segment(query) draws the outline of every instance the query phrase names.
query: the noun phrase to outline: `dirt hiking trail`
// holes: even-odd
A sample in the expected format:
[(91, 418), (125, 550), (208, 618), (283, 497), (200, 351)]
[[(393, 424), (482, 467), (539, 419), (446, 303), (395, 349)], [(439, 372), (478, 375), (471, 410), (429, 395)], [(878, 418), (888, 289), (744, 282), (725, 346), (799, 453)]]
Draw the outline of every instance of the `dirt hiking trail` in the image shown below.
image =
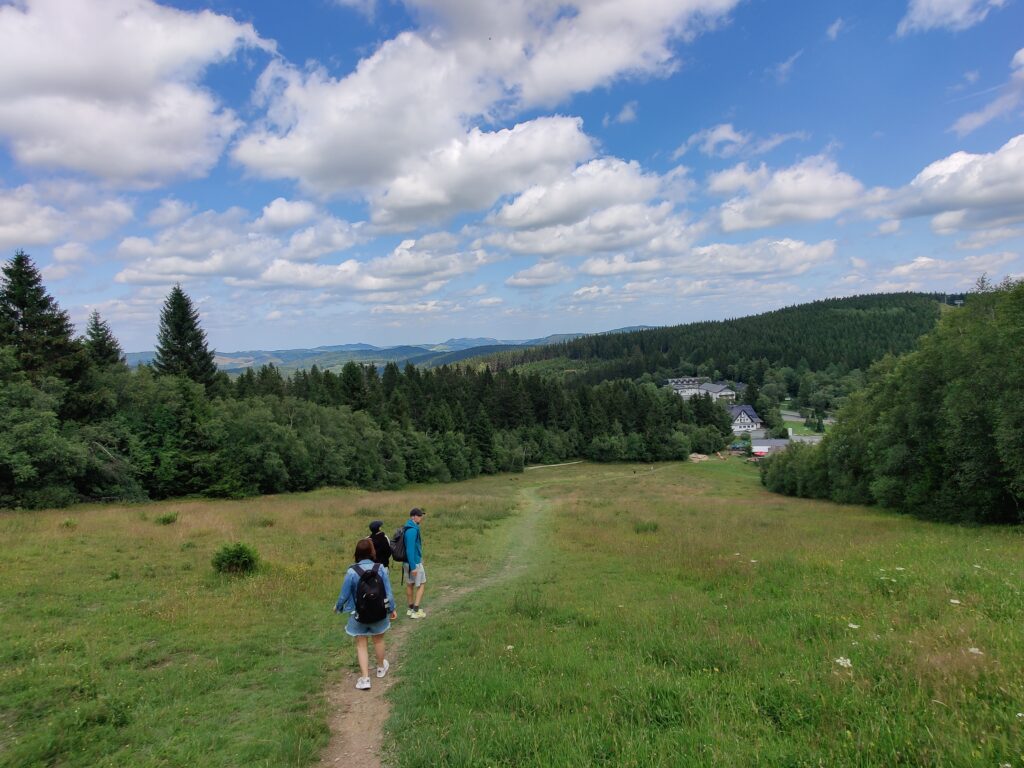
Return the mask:
[[(320, 766), (333, 768), (358, 765), (362, 768), (380, 768), (384, 725), (390, 713), (387, 691), (402, 677), (402, 650), (407, 636), (414, 632), (418, 622), (407, 618), (401, 608), (404, 603), (404, 590), (396, 588), (396, 600), (400, 606), (399, 618), (386, 635), (387, 656), (391, 664), (389, 675), (382, 680), (375, 677), (375, 659), (371, 642), (369, 647), (372, 688), (368, 691), (356, 690), (354, 686), (359, 672), (346, 668), (341, 671), (338, 679), (330, 684), (326, 692), (329, 711), (328, 721), (331, 733), (329, 744), (321, 755)], [(520, 512), (514, 516), (504, 534), (507, 544), (505, 559), (497, 570), (471, 584), (434, 593), (427, 605), (429, 621), (443, 620), (453, 604), (471, 593), (512, 578), (525, 570), (530, 552), (535, 544), (540, 524), (548, 508), (548, 503), (537, 494), (537, 487), (531, 486), (520, 489)], [(350, 639), (339, 625), (339, 653), (354, 656), (355, 650)]]

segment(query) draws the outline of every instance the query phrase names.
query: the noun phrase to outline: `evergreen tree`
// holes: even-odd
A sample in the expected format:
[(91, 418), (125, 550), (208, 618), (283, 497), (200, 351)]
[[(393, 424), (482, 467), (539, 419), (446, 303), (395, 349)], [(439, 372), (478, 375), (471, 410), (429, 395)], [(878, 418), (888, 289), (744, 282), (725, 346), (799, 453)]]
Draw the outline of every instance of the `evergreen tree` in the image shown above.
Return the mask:
[(156, 353), (153, 365), (158, 374), (181, 375), (210, 387), (214, 382), (217, 370), (214, 361), (214, 352), (208, 349), (205, 332), (200, 328), (198, 312), (179, 284), (176, 284), (167, 297), (161, 314)]
[(85, 348), (88, 356), (96, 366), (105, 367), (125, 362), (123, 351), (108, 325), (100, 316), (98, 311), (94, 310), (90, 315), (85, 336)]
[(67, 380), (77, 379), (81, 372), (82, 362), (79, 343), (73, 338), (73, 327), (68, 315), (45, 290), (40, 274), (29, 256), (21, 250), (0, 271), (0, 346), (11, 346), (14, 350), (19, 367), (34, 379), (42, 375), (54, 375)]

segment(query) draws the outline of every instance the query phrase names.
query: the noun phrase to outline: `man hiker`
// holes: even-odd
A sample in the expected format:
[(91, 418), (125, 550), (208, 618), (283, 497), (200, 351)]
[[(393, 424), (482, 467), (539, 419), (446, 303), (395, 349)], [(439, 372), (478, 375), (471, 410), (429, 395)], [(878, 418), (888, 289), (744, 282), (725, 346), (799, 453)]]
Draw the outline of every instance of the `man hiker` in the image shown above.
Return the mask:
[(410, 512), (410, 518), (404, 526), (404, 536), (406, 560), (403, 564), (403, 571), (406, 581), (406, 590), (408, 606), (407, 617), (415, 619), (425, 618), (426, 614), (420, 605), (423, 595), (426, 577), (422, 554), (422, 538), (420, 528), (425, 512), (419, 508), (413, 508)]
[(375, 551), (375, 562), (381, 564), (383, 567), (388, 568), (392, 554), (391, 542), (386, 533), (382, 529), (383, 521), (375, 520), (368, 525), (371, 533), (368, 538), (373, 542)]

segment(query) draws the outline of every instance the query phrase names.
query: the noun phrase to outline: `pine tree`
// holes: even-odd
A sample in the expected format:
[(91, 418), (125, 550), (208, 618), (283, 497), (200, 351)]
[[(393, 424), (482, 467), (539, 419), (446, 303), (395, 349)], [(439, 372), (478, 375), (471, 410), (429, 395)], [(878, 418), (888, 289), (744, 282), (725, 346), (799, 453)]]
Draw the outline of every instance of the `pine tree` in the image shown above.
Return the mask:
[(208, 387), (214, 383), (217, 371), (213, 351), (208, 349), (205, 332), (199, 326), (199, 316), (190, 299), (177, 283), (167, 297), (161, 314), (156, 353), (153, 365), (158, 373), (170, 375), (182, 375)]
[(94, 310), (90, 315), (85, 336), (85, 349), (90, 359), (98, 366), (105, 367), (125, 362), (124, 353), (106, 321), (102, 320), (98, 311)]
[(13, 347), (20, 368), (33, 377), (39, 375), (54, 375), (69, 380), (77, 379), (81, 371), (81, 348), (73, 336), (73, 326), (68, 315), (45, 290), (40, 274), (29, 256), (21, 250), (0, 269), (0, 345)]

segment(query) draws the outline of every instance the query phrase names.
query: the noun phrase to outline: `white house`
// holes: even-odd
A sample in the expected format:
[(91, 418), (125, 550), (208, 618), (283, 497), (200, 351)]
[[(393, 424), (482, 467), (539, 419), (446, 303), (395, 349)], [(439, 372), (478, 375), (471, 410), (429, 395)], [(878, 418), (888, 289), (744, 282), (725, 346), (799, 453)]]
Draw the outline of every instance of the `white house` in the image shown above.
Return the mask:
[(686, 401), (697, 395), (708, 394), (715, 403), (721, 400), (725, 405), (735, 402), (736, 392), (724, 383), (711, 383), (707, 377), (682, 377), (668, 379), (668, 385)]
[(752, 406), (747, 404), (734, 405), (729, 408), (730, 415), (732, 418), (732, 430), (735, 435), (762, 429), (764, 425), (762, 421)]

